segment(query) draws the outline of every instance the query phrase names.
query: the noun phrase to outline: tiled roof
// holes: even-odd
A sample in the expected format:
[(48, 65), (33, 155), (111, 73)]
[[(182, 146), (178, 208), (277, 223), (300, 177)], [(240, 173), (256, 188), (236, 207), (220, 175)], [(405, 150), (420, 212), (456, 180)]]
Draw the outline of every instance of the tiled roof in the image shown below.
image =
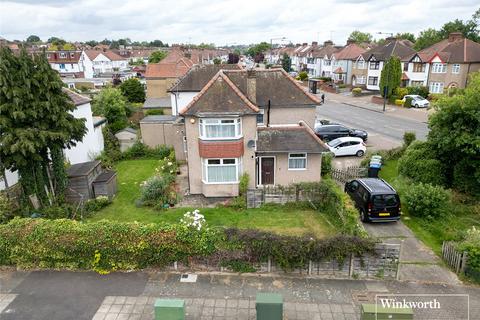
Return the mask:
[(338, 60), (356, 60), (359, 56), (365, 52), (367, 50), (358, 45), (353, 43), (353, 44), (346, 45), (346, 46), (337, 52), (335, 54), (335, 58)]
[(422, 61), (427, 62), (431, 61), (437, 54), (444, 63), (467, 63), (480, 62), (480, 43), (475, 42), (461, 37), (451, 40), (445, 39), (429, 47), (418, 52), (418, 54), (422, 60)]
[(102, 52), (102, 54), (112, 61), (118, 61), (125, 60), (125, 58), (119, 55), (112, 51), (104, 51), (106, 52)]
[(391, 56), (395, 56), (399, 57), (403, 61), (408, 61), (412, 55), (417, 52), (408, 45), (412, 43), (411, 42), (403, 40), (392, 39), (387, 41), (384, 45), (379, 46), (367, 51), (363, 55), (365, 60), (369, 60), (373, 58), (378, 61), (383, 61), (388, 60)]
[(277, 153), (303, 152), (310, 153), (321, 153), (329, 150), (323, 141), (317, 137), (311, 128), (302, 121), (297, 125), (282, 125), (267, 127), (258, 127), (258, 138), (256, 148), (257, 152), (262, 153), (274, 152)]
[(322, 58), (326, 56), (330, 59), (334, 53), (338, 52), (339, 50), (339, 48), (334, 46), (335, 45), (326, 45), (328, 46), (319, 47), (315, 50), (312, 52), (312, 56)]
[(163, 60), (159, 63), (151, 63), (147, 65), (145, 76), (147, 78), (178, 78), (182, 76), (187, 73), (187, 72), (193, 64), (190, 60), (185, 58), (182, 58), (176, 62), (167, 62)]
[(168, 97), (156, 98), (147, 98), (144, 103), (142, 108), (145, 109), (167, 108), (171, 108), (171, 99), (169, 95)]
[(68, 95), (71, 100), (74, 104), (76, 106), (82, 105), (90, 102), (92, 100), (89, 98), (74, 92), (66, 88), (62, 88), (62, 91)]
[(182, 92), (189, 91), (200, 91), (211, 79), (219, 70), (239, 70), (242, 68), (236, 64), (209, 65), (201, 64), (194, 66), (167, 91), (173, 92), (176, 91)]

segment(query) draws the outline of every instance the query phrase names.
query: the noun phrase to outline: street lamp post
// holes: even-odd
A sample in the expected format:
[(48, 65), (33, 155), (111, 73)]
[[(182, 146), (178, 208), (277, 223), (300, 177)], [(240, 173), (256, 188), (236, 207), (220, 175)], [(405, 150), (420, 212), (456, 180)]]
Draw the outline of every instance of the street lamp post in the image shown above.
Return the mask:
[[(386, 108), (386, 103), (388, 88), (389, 78), (390, 76), (388, 68), (386, 72), (387, 79), (386, 86), (382, 87), (384, 99), (383, 100), (383, 112), (385, 112)], [(392, 37), (393, 37), (393, 33), (385, 32), (379, 32), (376, 34), (384, 34), (389, 35)], [(386, 61), (384, 61), (384, 68), (386, 64)]]
[(279, 37), (277, 38), (271, 38), (270, 41), (270, 64), (272, 64), (272, 52), (273, 40), (286, 40), (286, 37)]

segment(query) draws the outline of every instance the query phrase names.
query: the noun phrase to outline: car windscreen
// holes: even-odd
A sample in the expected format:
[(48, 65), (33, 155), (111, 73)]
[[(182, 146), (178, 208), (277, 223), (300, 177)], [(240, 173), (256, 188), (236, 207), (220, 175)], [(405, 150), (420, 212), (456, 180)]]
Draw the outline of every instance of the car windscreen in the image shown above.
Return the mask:
[(330, 147), (335, 147), (341, 143), (341, 140), (337, 139), (335, 139), (327, 143)]
[(373, 204), (374, 208), (394, 207), (398, 205), (397, 196), (394, 194), (388, 194), (386, 195), (374, 195), (373, 198)]

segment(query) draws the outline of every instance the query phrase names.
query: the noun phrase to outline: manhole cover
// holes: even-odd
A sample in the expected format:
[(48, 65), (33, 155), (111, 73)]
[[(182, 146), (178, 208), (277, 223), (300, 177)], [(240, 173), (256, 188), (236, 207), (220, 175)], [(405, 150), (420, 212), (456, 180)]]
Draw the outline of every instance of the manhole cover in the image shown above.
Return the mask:
[(197, 275), (193, 274), (182, 274), (180, 280), (180, 282), (191, 283), (195, 283), (197, 280)]

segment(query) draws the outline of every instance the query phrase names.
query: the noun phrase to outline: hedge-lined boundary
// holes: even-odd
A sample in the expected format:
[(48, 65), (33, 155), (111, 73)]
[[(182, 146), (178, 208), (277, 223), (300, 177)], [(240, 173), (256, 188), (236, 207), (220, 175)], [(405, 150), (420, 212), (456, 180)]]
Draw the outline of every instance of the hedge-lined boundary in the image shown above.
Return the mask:
[(221, 265), (232, 261), (257, 262), (269, 257), (279, 262), (280, 266), (286, 271), (293, 269), (303, 262), (310, 260), (334, 259), (341, 260), (353, 254), (360, 256), (374, 252), (375, 242), (371, 239), (345, 235), (324, 239), (317, 239), (305, 236), (301, 237), (283, 236), (271, 233), (249, 230), (228, 229), (224, 230), (204, 228), (200, 231), (181, 225), (172, 225), (127, 223), (104, 221), (85, 223), (69, 220), (20, 219), (16, 218), (9, 223), (0, 226), (0, 265), (15, 265), (21, 268), (49, 268), (94, 270), (100, 272), (107, 272), (113, 270), (130, 270), (149, 267), (164, 267), (176, 261), (188, 262), (190, 258), (203, 258)]

